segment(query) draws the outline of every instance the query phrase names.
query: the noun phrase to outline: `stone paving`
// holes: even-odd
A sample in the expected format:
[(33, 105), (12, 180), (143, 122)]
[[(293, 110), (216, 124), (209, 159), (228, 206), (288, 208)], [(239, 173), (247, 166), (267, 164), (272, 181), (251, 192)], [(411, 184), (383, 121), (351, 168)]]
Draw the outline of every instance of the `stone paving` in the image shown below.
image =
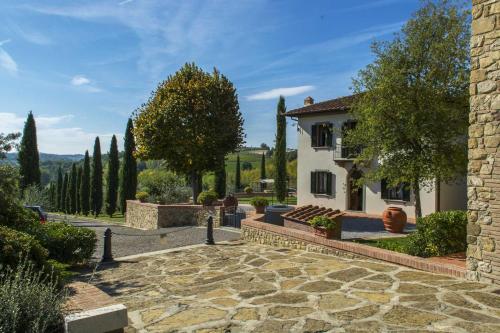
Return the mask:
[(92, 282), (128, 307), (130, 325), (125, 332), (429, 332), (500, 332), (500, 286), (482, 284), (424, 272), (369, 259), (349, 259), (296, 250), (276, 248), (240, 242), (235, 243), (196, 247), (119, 263), (95, 273)]

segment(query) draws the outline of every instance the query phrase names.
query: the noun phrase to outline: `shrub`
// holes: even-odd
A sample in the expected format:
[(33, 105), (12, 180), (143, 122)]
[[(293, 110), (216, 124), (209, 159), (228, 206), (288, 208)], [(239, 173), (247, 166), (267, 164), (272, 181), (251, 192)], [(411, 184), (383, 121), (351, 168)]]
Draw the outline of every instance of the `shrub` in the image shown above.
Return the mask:
[(54, 211), (50, 199), (50, 194), (48, 188), (43, 188), (38, 185), (29, 185), (24, 189), (23, 194), (22, 201), (24, 205), (41, 206), (45, 210), (50, 211)]
[(316, 216), (308, 222), (312, 227), (319, 228), (317, 227), (322, 227), (326, 229), (331, 229), (335, 228), (336, 224), (336, 222), (332, 219), (325, 216)]
[(206, 206), (213, 204), (216, 201), (218, 196), (216, 192), (212, 191), (204, 191), (200, 193), (197, 199), (198, 203), (200, 203)]
[(250, 204), (255, 207), (259, 207), (268, 206), (269, 204), (269, 202), (266, 198), (262, 197), (255, 197), (250, 200)]
[(467, 230), (467, 216), (465, 211), (447, 211), (445, 212), (437, 212), (417, 220), (417, 230), (408, 236), (408, 243), (406, 247), (405, 252), (409, 254), (423, 257), (440, 256), (465, 251), (467, 246), (466, 242)]
[(249, 186), (247, 186), (246, 188), (245, 186), (244, 192), (248, 194), (249, 194), (253, 193), (253, 189)]
[(0, 226), (0, 247), (1, 251), (0, 260), (0, 266), (5, 266), (16, 267), (23, 257), (31, 261), (39, 268), (45, 266), (48, 255), (48, 252), (33, 236), (20, 231), (11, 229), (4, 226)]
[(12, 332), (16, 333), (55, 332), (62, 331), (63, 315), (62, 309), (65, 299), (65, 295), (59, 288), (56, 279), (46, 275), (39, 271), (28, 259), (23, 259), (20, 263), (12, 268), (4, 269), (0, 277), (0, 332)]
[(64, 222), (51, 222), (42, 226), (45, 233), (44, 237), (41, 241), (43, 246), (49, 251), (49, 257), (66, 264), (73, 264), (85, 262), (91, 258), (95, 249), (97, 240), (95, 232), (89, 229), (76, 227)]
[(138, 187), (140, 191), (148, 192), (149, 196), (148, 202), (151, 202), (165, 204), (171, 204), (175, 203), (188, 202), (191, 195), (191, 190), (186, 185), (184, 177), (179, 176), (169, 171), (158, 169), (147, 169), (138, 174)]
[(141, 202), (146, 202), (149, 196), (150, 195), (146, 192), (140, 191), (141, 192), (137, 192), (135, 197), (137, 197), (135, 198)]

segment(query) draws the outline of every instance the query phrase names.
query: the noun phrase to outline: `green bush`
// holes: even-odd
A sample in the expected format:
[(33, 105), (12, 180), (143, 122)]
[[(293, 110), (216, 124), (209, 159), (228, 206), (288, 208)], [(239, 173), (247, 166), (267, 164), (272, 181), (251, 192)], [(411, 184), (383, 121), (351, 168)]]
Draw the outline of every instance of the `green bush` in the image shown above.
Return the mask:
[(144, 202), (148, 199), (149, 195), (147, 192), (139, 191), (141, 192), (137, 192), (135, 197), (137, 197), (135, 198), (141, 202)]
[(247, 186), (246, 188), (245, 186), (244, 192), (248, 194), (249, 194), (253, 193), (253, 189), (249, 186)]
[(45, 234), (41, 242), (44, 247), (49, 251), (49, 257), (65, 264), (73, 264), (85, 262), (91, 258), (95, 248), (97, 240), (95, 232), (89, 229), (76, 227), (64, 222), (51, 222), (42, 226)]
[(170, 204), (188, 202), (191, 195), (191, 191), (186, 185), (185, 177), (176, 174), (170, 171), (159, 169), (147, 169), (139, 173), (138, 178), (138, 187), (139, 191), (147, 192), (149, 195), (148, 202), (166, 204)]
[(254, 207), (260, 207), (267, 206), (269, 205), (269, 201), (266, 198), (262, 197), (255, 197), (250, 200), (250, 204)]
[(462, 252), (466, 250), (467, 223), (467, 216), (465, 211), (447, 211), (443, 212), (437, 212), (417, 220), (417, 230), (408, 236), (408, 243), (405, 250), (408, 254), (422, 257), (441, 256), (453, 253)]
[(213, 204), (217, 199), (218, 196), (216, 192), (209, 190), (211, 191), (204, 191), (199, 194), (197, 199), (198, 203), (200, 203), (206, 206)]
[(12, 268), (8, 268), (2, 271), (0, 275), (0, 332), (24, 333), (51, 332), (59, 332), (63, 330), (63, 305), (65, 300), (65, 296), (64, 292), (60, 290), (56, 279), (46, 275), (39, 271), (34, 264), (25, 258)]
[(334, 220), (325, 216), (316, 216), (308, 222), (313, 227), (322, 227), (326, 229), (331, 229), (335, 228), (336, 224)]
[(15, 267), (21, 260), (24, 257), (31, 261), (39, 268), (45, 266), (48, 255), (48, 252), (33, 236), (20, 231), (11, 229), (4, 226), (0, 226), (0, 248), (1, 252), (0, 259), (0, 266), (7, 267), (5, 266)]

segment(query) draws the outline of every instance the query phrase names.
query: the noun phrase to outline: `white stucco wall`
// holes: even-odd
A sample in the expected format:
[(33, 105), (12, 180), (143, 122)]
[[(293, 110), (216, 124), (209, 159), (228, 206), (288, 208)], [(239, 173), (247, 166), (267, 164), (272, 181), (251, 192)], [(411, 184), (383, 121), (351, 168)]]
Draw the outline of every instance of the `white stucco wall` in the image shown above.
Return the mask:
[[(306, 205), (310, 204), (328, 207), (333, 209), (348, 210), (348, 197), (347, 193), (348, 181), (348, 173), (354, 164), (350, 161), (338, 163), (334, 161), (334, 148), (311, 148), (311, 128), (313, 124), (321, 122), (330, 122), (334, 124), (334, 143), (341, 144), (340, 131), (342, 124), (350, 118), (347, 112), (340, 113), (320, 114), (298, 117), (298, 173), (297, 185), (298, 205)], [(412, 194), (410, 202), (392, 201), (381, 199), (381, 186), (380, 182), (363, 186), (363, 213), (380, 215), (389, 206), (399, 206), (406, 212), (409, 217), (414, 217), (415, 213), (414, 206), (414, 198)], [(466, 209), (465, 200), (466, 184), (450, 185), (445, 184), (442, 188), (441, 203), (441, 209)], [(310, 172), (321, 170), (330, 171), (335, 175), (333, 179), (334, 189), (332, 196), (310, 194)], [(434, 189), (421, 189), (422, 214), (427, 215), (436, 211), (436, 194)]]

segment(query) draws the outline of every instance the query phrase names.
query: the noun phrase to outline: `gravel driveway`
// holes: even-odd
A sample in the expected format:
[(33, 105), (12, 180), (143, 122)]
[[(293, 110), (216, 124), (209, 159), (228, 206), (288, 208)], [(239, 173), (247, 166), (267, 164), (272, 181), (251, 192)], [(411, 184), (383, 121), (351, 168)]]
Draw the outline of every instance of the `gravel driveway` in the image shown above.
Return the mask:
[[(115, 258), (178, 247), (204, 243), (206, 239), (206, 227), (191, 226), (181, 227), (162, 228), (155, 230), (141, 230), (127, 227), (115, 224), (110, 224), (103, 221), (92, 221), (75, 218), (69, 218), (69, 222), (75, 226), (88, 228), (93, 230), (97, 233), (98, 242), (96, 250), (93, 257), (94, 260), (100, 260), (103, 252), (103, 236), (106, 228), (110, 228), (113, 232), (112, 239), (112, 253)], [(214, 238), (216, 242), (232, 240), (236, 240), (240, 238), (240, 233), (238, 229), (224, 228), (222, 229), (214, 229)], [(61, 216), (51, 215), (48, 219), (61, 219)]]

